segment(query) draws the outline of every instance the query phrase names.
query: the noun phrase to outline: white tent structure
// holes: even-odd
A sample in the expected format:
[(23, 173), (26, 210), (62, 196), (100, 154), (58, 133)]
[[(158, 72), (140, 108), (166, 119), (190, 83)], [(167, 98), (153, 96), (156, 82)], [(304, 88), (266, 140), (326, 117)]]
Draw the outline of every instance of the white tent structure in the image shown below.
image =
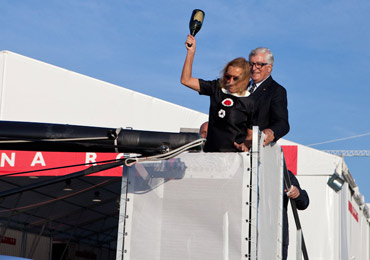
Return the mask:
[[(132, 128), (136, 130), (144, 130), (168, 132), (178, 132), (183, 128), (198, 129), (201, 124), (208, 120), (208, 115), (108, 83), (8, 51), (0, 51), (0, 120), (64, 124), (117, 128)], [(117, 176), (114, 172), (108, 177), (89, 177), (87, 186), (86, 180), (75, 180), (71, 183), (81, 189), (91, 187), (107, 180), (109, 185), (100, 190), (100, 195), (110, 198), (110, 202), (103, 202), (101, 208), (91, 203), (88, 192), (82, 193), (87, 196), (75, 196), (59, 200), (59, 206), (55, 204), (54, 208), (59, 208), (60, 212), (53, 212), (54, 221), (61, 227), (66, 227), (65, 231), (59, 230), (59, 235), (65, 236), (69, 249), (69, 254), (91, 257), (99, 255), (104, 259), (110, 259), (110, 251), (116, 251), (104, 248), (96, 253), (91, 248), (73, 244), (68, 236), (79, 233), (71, 220), (80, 224), (82, 236), (92, 241), (92, 235), (86, 232), (99, 228), (100, 232), (99, 239), (93, 242), (98, 244), (105, 239), (104, 247), (114, 247), (115, 242), (110, 242), (111, 237), (116, 241), (118, 217), (116, 201), (120, 187), (119, 183), (110, 184), (113, 175)], [(16, 256), (31, 256), (38, 260), (48, 259), (52, 252), (52, 246), (56, 241), (44, 236), (46, 229), (56, 230), (47, 218), (43, 218), (42, 210), (29, 211), (22, 217), (13, 218), (14, 213), (1, 219), (0, 234), (4, 240), (0, 244), (0, 253)], [(48, 168), (59, 165), (84, 163), (118, 158), (123, 155), (96, 153), (37, 153), (18, 151), (0, 151), (0, 171), (4, 174), (11, 172), (19, 172), (35, 169)], [(65, 196), (61, 186), (51, 185), (49, 190), (40, 190), (36, 193), (25, 193), (20, 203), (17, 198), (10, 198), (9, 206), (0, 205), (3, 212), (18, 208), (22, 205), (31, 205), (34, 198), (38, 201), (54, 199)], [(1, 185), (1, 191), (29, 183), (28, 179), (12, 178), (11, 182), (3, 178)], [(75, 210), (86, 208), (86, 216), (83, 223), (79, 219), (73, 220)], [(38, 231), (31, 231), (38, 235), (27, 234), (31, 228), (37, 227), (40, 223), (42, 228)], [(113, 171), (122, 173), (121, 168), (114, 168)], [(74, 171), (67, 168), (67, 172), (57, 174), (66, 174)], [(45, 205), (45, 212), (50, 212), (50, 208)], [(62, 252), (66, 245), (61, 244)], [(27, 222), (33, 221), (30, 227)], [(57, 243), (55, 249), (60, 249)], [(109, 227), (113, 228), (113, 235)]]
[[(182, 128), (191, 128), (196, 129), (207, 119), (207, 115), (108, 83), (7, 51), (0, 51), (0, 120), (40, 122), (108, 127), (131, 127), (138, 130), (177, 132)], [(310, 205), (307, 210), (300, 212), (302, 226), (308, 252), (310, 259), (323, 260), (370, 259), (370, 218), (369, 207), (366, 203), (344, 162), (343, 158), (329, 154), (285, 140), (280, 140), (278, 144), (283, 147), (288, 166), (295, 173), (302, 187), (307, 190), (310, 197)], [(290, 236), (289, 259), (296, 259), (296, 245), (294, 221), (290, 215)], [(335, 173), (345, 181), (341, 189), (335, 192), (327, 183), (329, 178)], [(267, 216), (269, 209), (269, 203), (261, 204), (259, 217)], [(268, 259), (279, 259), (279, 243), (274, 248), (273, 258), (267, 254)], [(268, 237), (269, 226), (260, 227), (261, 237)], [(212, 178), (206, 169), (194, 168), (194, 172), (201, 171), (201, 175)], [(176, 194), (176, 187), (166, 186), (163, 190), (170, 189)], [(184, 160), (193, 160), (194, 155), (185, 155)], [(142, 250), (135, 245), (131, 245), (139, 255)], [(262, 260), (264, 248), (258, 248)], [(244, 254), (240, 254), (240, 258), (229, 259), (246, 259)], [(217, 244), (226, 245), (220, 239)], [(221, 229), (217, 233), (225, 236)], [(163, 185), (173, 185), (174, 181)], [(259, 221), (270, 221), (267, 218)], [(203, 158), (208, 154), (202, 154)], [(224, 176), (219, 178), (230, 178)], [(170, 240), (165, 242), (171, 244)], [(4, 246), (0, 248), (0, 253)]]
[[(278, 143), (284, 147), (295, 147), (295, 154), (287, 155), (295, 157), (296, 161), (296, 173), (302, 188), (306, 189), (310, 198), (310, 206), (304, 211), (300, 212), (301, 220), (304, 234), (310, 259), (370, 259), (370, 253), (369, 249), (370, 241), (370, 213), (369, 208), (365, 203), (364, 197), (360, 194), (359, 189), (353, 179), (345, 163), (343, 158), (286, 140), (279, 140)], [(289, 218), (290, 228), (290, 236), (289, 259), (295, 259), (295, 245), (294, 220), (291, 214)], [(329, 178), (336, 173), (344, 182), (342, 188), (336, 191), (328, 185)]]
[(137, 130), (143, 130), (177, 132), (182, 128), (197, 128), (208, 119), (208, 115), (130, 90), (105, 82), (42, 62), (17, 54), (7, 51), (0, 51), (0, 120), (55, 123), (107, 127), (130, 127)]

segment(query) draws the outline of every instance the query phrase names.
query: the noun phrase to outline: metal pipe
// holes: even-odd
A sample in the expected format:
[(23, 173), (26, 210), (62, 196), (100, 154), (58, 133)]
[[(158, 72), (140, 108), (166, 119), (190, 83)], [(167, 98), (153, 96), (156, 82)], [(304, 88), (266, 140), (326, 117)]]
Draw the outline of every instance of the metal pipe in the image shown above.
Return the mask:
[[(117, 152), (146, 154), (156, 154), (166, 152), (180, 147), (186, 144), (201, 138), (198, 133), (176, 133), (148, 131), (133, 130), (118, 128), (119, 129), (97, 127), (70, 125), (42, 123), (21, 122), (9, 121), (0, 121), (0, 150), (16, 150), (39, 151), (58, 151), (81, 152)], [(192, 149), (194, 151), (201, 151), (201, 145)]]

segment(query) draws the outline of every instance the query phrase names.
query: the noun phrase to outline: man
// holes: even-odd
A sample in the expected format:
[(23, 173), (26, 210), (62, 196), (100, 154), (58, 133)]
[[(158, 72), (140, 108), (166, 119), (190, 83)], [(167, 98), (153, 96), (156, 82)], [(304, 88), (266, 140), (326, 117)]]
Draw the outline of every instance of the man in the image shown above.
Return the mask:
[[(249, 55), (249, 61), (251, 69), (251, 82), (248, 88), (250, 96), (254, 102), (255, 110), (252, 123), (259, 126), (260, 130), (265, 133), (264, 146), (276, 141), (288, 133), (290, 128), (288, 120), (287, 99), (287, 94), (285, 88), (272, 79), (271, 75), (274, 59), (272, 52), (266, 48), (260, 47), (251, 51)], [(287, 259), (287, 253), (289, 241), (287, 211), (288, 197), (295, 200), (298, 209), (302, 210), (308, 207), (309, 201), (307, 193), (300, 188), (298, 181), (290, 171), (289, 173), (290, 180), (293, 185), (289, 191), (285, 189), (284, 200), (283, 225), (283, 260)]]
[[(202, 124), (199, 129), (199, 134), (200, 134), (202, 138), (206, 139), (208, 134), (208, 121), (207, 121), (203, 123)], [(202, 145), (202, 150), (205, 144), (205, 142), (203, 142)]]
[(204, 122), (200, 127), (199, 132), (202, 138), (207, 138), (208, 128), (208, 121)]
[(287, 213), (289, 198), (294, 200), (296, 205), (297, 210), (304, 210), (308, 207), (309, 203), (309, 198), (307, 193), (305, 190), (301, 189), (300, 185), (297, 179), (294, 174), (290, 171), (288, 170), (289, 177), (291, 185), (290, 190), (284, 189), (283, 207), (284, 205), (283, 218), (283, 243), (282, 250), (283, 260), (286, 260), (287, 258), (288, 253), (289, 237), (288, 218)]
[(272, 79), (271, 75), (274, 59), (272, 52), (266, 48), (260, 47), (251, 51), (249, 55), (249, 60), (251, 68), (251, 78), (252, 80), (249, 86), (248, 90), (251, 94), (249, 97), (253, 99), (255, 106), (255, 113), (253, 123), (253, 125), (258, 125), (261, 131), (265, 133), (264, 146), (272, 142), (275, 142), (289, 132), (288, 112), (287, 107), (287, 94), (285, 88)]

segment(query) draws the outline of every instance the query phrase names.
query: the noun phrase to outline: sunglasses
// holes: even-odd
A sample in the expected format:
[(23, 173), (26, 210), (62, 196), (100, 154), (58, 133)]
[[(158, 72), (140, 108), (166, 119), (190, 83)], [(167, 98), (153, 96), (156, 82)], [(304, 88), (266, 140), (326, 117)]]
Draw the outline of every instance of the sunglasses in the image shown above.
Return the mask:
[(239, 79), (239, 77), (237, 76), (232, 76), (228, 74), (225, 74), (224, 76), (226, 80), (230, 80), (232, 77), (233, 81), (238, 81)]

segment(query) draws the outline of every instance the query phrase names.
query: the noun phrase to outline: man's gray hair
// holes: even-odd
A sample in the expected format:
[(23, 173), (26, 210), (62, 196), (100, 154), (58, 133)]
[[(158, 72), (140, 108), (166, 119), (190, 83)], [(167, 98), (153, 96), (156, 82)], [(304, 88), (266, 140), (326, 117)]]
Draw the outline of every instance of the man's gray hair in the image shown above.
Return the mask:
[(251, 57), (261, 53), (266, 54), (266, 60), (269, 64), (273, 64), (274, 60), (274, 58), (273, 54), (270, 49), (263, 47), (258, 47), (250, 52), (249, 57), (249, 61), (251, 58)]

